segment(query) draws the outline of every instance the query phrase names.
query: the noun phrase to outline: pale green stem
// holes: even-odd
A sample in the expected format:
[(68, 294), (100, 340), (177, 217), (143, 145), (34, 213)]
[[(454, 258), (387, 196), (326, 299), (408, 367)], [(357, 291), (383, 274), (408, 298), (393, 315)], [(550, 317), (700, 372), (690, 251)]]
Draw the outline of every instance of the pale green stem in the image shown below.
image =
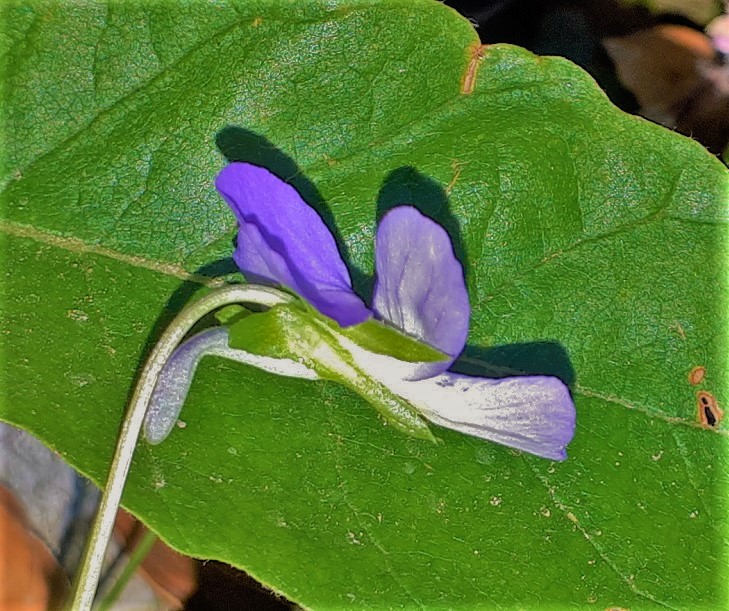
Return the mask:
[(150, 551), (155, 543), (158, 539), (155, 533), (147, 529), (142, 538), (138, 543), (130, 555), (128, 561), (121, 574), (107, 594), (103, 596), (98, 606), (98, 611), (109, 611), (122, 593), (135, 573)]
[(249, 284), (245, 285), (230, 285), (217, 289), (184, 308), (165, 331), (151, 353), (140, 375), (120, 432), (106, 485), (95, 520), (90, 531), (80, 566), (75, 579), (72, 601), (70, 608), (74, 611), (91, 611), (108, 543), (111, 536), (117, 512), (137, 441), (142, 427), (149, 402), (160, 373), (177, 346), (190, 330), (202, 317), (223, 306), (236, 303), (254, 303), (270, 307), (294, 300), (291, 295), (272, 288)]

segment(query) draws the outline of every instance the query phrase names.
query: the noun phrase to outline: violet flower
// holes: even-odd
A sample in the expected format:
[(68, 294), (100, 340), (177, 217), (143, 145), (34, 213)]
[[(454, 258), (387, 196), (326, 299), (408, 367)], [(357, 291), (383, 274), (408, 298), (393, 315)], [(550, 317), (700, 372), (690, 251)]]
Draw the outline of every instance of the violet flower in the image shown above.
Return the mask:
[[(348, 269), (340, 256), (334, 238), (316, 212), (306, 204), (293, 187), (261, 167), (235, 161), (222, 170), (216, 180), (217, 189), (233, 211), (240, 225), (234, 259), (250, 282), (284, 285), (344, 328), (364, 322), (372, 316), (448, 356), (442, 360), (410, 364), (384, 354), (374, 354), (343, 335), (337, 340), (363, 372), (412, 405), (426, 420), (448, 428), (554, 460), (564, 460), (575, 426), (575, 409), (567, 386), (558, 378), (546, 376), (522, 376), (499, 379), (473, 377), (447, 371), (466, 343), (470, 313), (469, 302), (462, 268), (454, 254), (448, 234), (436, 223), (409, 205), (395, 208), (386, 213), (378, 226), (375, 246), (376, 282), (371, 310), (352, 289)], [(169, 361), (153, 396), (145, 432), (149, 441), (160, 442), (174, 425), (196, 365), (208, 353), (238, 360), (278, 374), (317, 379), (317, 373), (298, 361), (257, 356), (228, 346), (227, 331), (219, 327), (204, 332), (183, 343)], [(176, 385), (181, 379), (186, 381), (181, 389)]]

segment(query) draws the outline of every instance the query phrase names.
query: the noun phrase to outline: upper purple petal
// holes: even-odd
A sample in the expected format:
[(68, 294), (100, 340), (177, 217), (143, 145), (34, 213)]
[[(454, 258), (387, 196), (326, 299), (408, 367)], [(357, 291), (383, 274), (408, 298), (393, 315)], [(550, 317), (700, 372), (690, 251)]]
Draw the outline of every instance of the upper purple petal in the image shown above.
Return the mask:
[[(377, 230), (376, 245), (376, 266), (377, 278), (373, 301), (373, 309), (377, 315), (405, 332), (440, 350), (455, 359), (464, 347), (468, 332), (470, 309), (462, 266), (455, 256), (449, 235), (442, 227), (409, 205), (390, 210), (382, 219)], [(430, 377), (448, 369), (452, 361), (427, 364), (418, 378)]]
[(324, 314), (344, 326), (360, 323), (370, 317), (370, 312), (352, 289), (348, 270), (339, 253), (333, 236), (314, 209), (303, 200), (294, 188), (264, 168), (241, 162), (232, 162), (221, 171), (216, 180), (216, 187), (235, 215), (239, 224), (238, 239), (234, 259), (249, 281), (267, 281), (284, 285), (302, 296)]

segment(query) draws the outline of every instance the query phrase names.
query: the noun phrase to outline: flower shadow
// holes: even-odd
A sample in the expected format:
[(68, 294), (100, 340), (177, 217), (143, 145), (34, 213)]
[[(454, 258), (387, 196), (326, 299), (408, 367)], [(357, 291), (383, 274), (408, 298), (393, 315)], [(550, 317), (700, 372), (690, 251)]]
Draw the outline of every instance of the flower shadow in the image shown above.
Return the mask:
[(470, 274), (469, 260), (463, 240), (459, 222), (451, 212), (447, 196), (441, 185), (410, 166), (404, 166), (393, 171), (387, 176), (380, 190), (377, 202), (377, 224), (389, 209), (402, 205), (409, 205), (414, 207), (426, 216), (432, 219), (445, 229), (451, 239), (455, 255), (462, 265), (466, 279)]
[(368, 275), (352, 265), (348, 249), (338, 230), (332, 213), (318, 189), (305, 175), (293, 159), (273, 144), (265, 137), (250, 130), (230, 125), (221, 129), (216, 135), (216, 145), (228, 162), (245, 162), (265, 168), (281, 179), (293, 186), (306, 203), (315, 209), (335, 239), (339, 251), (349, 269), (355, 291), (365, 298), (369, 297), (367, 291), (372, 289)]
[(568, 354), (563, 345), (555, 341), (538, 341), (494, 346), (487, 348), (468, 345), (450, 369), (455, 372), (478, 377), (501, 378), (519, 375), (545, 375), (557, 377), (570, 387), (575, 383), (576, 375)]

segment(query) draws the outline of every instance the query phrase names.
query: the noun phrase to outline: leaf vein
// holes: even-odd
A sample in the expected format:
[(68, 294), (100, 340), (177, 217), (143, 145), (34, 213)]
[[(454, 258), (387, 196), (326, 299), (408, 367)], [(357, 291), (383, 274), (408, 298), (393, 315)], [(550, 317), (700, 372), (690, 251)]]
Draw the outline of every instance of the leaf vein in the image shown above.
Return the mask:
[[(362, 530), (382, 556), (385, 568), (395, 584), (407, 595), (418, 608), (424, 611), (426, 608), (402, 582), (393, 568), (389, 559), (389, 553), (366, 526), (361, 519), (361, 512), (352, 502), (349, 497), (349, 492), (346, 485), (346, 478), (342, 472), (342, 468), (340, 462), (337, 458), (341, 444), (340, 443), (341, 437), (338, 436), (334, 441), (334, 466), (341, 483), (338, 487), (342, 494), (342, 497), (346, 505), (357, 519)], [(335, 427), (333, 421), (331, 426)]]
[(679, 610), (675, 607), (658, 599), (650, 593), (638, 588), (632, 575), (623, 574), (617, 565), (590, 534), (584, 526), (580, 523), (578, 518), (570, 511), (568, 506), (558, 497), (553, 486), (550, 486), (547, 477), (543, 475), (538, 471), (537, 467), (530, 463), (530, 467), (536, 476), (545, 487), (554, 507), (562, 513), (575, 527), (595, 550), (599, 556), (607, 565), (627, 586), (633, 593), (656, 604), (675, 611)]
[(184, 267), (173, 264), (160, 262), (133, 255), (127, 255), (99, 245), (87, 243), (81, 240), (70, 237), (65, 237), (41, 231), (31, 226), (0, 219), (0, 231), (10, 236), (27, 239), (73, 253), (95, 255), (115, 260), (137, 268), (145, 269), (186, 281), (196, 282), (202, 285), (215, 286), (221, 284), (217, 280), (187, 271)]
[(699, 423), (695, 421), (667, 415), (656, 408), (648, 406), (644, 406), (616, 396), (599, 392), (585, 387), (576, 383), (572, 389), (577, 393), (587, 397), (595, 398), (624, 407), (631, 410), (643, 413), (648, 416), (662, 420), (670, 424), (681, 424), (696, 429), (725, 436), (729, 436), (729, 430), (717, 429), (706, 429)]

